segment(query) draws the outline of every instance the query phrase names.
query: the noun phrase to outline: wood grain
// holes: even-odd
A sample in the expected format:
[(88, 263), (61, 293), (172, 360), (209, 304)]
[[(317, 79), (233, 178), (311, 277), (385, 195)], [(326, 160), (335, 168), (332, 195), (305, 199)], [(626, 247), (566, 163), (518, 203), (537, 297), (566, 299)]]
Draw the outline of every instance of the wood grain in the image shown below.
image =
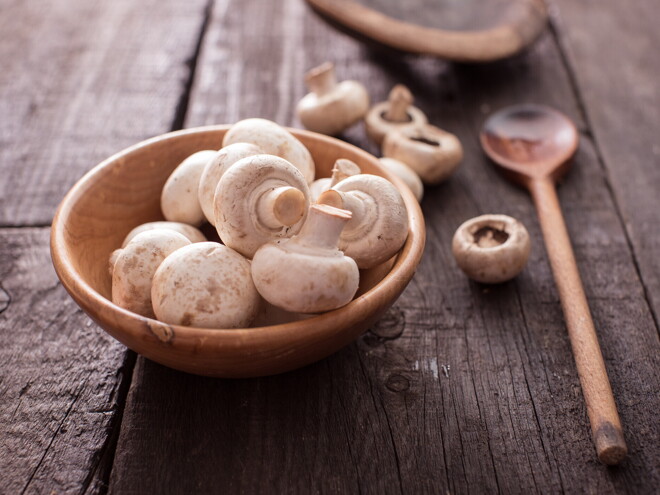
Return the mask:
[(0, 113), (3, 117), (0, 121), (0, 226), (49, 225), (57, 205), (67, 190), (85, 172), (111, 154), (142, 139), (168, 131), (175, 120), (180, 98), (184, 95), (189, 71), (188, 60), (194, 55), (198, 36), (204, 19), (205, 0), (186, 2), (149, 0), (145, 2), (121, 0), (111, 2), (71, 0), (70, 1), (4, 2), (0, 24), (3, 40), (0, 46)]
[[(585, 116), (588, 121), (608, 183), (613, 191), (617, 208), (621, 213), (646, 291), (646, 296), (651, 302), (657, 326), (660, 316), (660, 246), (657, 234), (660, 230), (660, 194), (660, 148), (656, 133), (660, 126), (660, 93), (657, 80), (660, 64), (649, 48), (660, 45), (660, 32), (655, 21), (656, 4), (650, 0), (637, 1), (630, 5), (612, 1), (604, 8), (592, 1), (582, 2), (554, 0), (559, 8), (553, 20), (556, 26), (556, 34), (561, 42)], [(607, 67), (616, 68), (611, 74)], [(615, 38), (619, 43), (610, 43)]]
[[(197, 67), (186, 126), (236, 121), (254, 115), (294, 124), (293, 105), (304, 93), (303, 72), (327, 59), (335, 62), (339, 78), (358, 79), (367, 85), (374, 101), (383, 101), (394, 83), (408, 84), (432, 123), (458, 135), (467, 153), (463, 165), (448, 183), (427, 190), (423, 204), (428, 234), (427, 250), (414, 280), (391, 311), (354, 345), (302, 370), (269, 378), (237, 381), (209, 380), (175, 372), (139, 358), (111, 476), (111, 493), (212, 491), (221, 486), (226, 493), (274, 492), (455, 493), (651, 493), (660, 482), (659, 434), (654, 414), (660, 406), (660, 388), (657, 378), (660, 354), (657, 332), (630, 247), (560, 51), (552, 35), (545, 35), (523, 56), (487, 66), (464, 66), (370, 50), (327, 27), (296, 0), (274, 4), (255, 1), (216, 3)], [(584, 134), (573, 168), (559, 192), (622, 421), (635, 427), (626, 432), (631, 457), (614, 471), (599, 464), (593, 452), (588, 421), (558, 298), (529, 196), (501, 179), (478, 147), (478, 133), (486, 114), (522, 100), (550, 104), (572, 117)], [(525, 222), (534, 245), (528, 267), (514, 282), (489, 288), (468, 281), (456, 266), (450, 252), (452, 233), (464, 220), (482, 213), (507, 213)], [(376, 153), (359, 125), (342, 137)]]
[(0, 229), (0, 278), (4, 292), (10, 301), (0, 317), (0, 414), (0, 493), (81, 493), (90, 488), (102, 486), (107, 482), (109, 463), (106, 455), (112, 457), (111, 432), (118, 423), (128, 387), (133, 358), (127, 355), (122, 345), (100, 332), (71, 299), (60, 284), (51, 265), (49, 249), (49, 229)]

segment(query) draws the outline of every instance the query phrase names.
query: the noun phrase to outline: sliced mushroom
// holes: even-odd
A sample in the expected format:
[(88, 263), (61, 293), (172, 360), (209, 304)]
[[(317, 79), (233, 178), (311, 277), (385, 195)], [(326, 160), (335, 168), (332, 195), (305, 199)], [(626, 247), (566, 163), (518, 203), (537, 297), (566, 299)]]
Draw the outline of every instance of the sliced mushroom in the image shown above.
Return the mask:
[(302, 226), (310, 201), (309, 187), (301, 173), (291, 164), (282, 158), (272, 155), (255, 155), (240, 160), (227, 170), (219, 182), (216, 190), (214, 211), (217, 231), (223, 243), (250, 259), (260, 246), (268, 241), (294, 236)]
[(191, 244), (189, 240), (181, 234), (171, 230), (157, 229), (143, 232), (137, 235), (122, 249), (116, 251), (116, 258), (112, 275), (112, 302), (123, 308), (146, 317), (153, 318), (154, 314), (152, 307), (151, 294), (152, 279), (158, 267), (167, 256), (180, 248)]
[(169, 324), (208, 328), (240, 328), (249, 326), (260, 309), (261, 299), (255, 288), (250, 275), (250, 262), (228, 247), (212, 242), (205, 242), (190, 245), (180, 249), (168, 256), (159, 267), (153, 279), (152, 291), (153, 309), (158, 319)]
[(458, 265), (467, 276), (476, 281), (491, 284), (504, 282), (513, 278), (521, 272), (527, 262), (531, 248), (530, 236), (523, 224), (514, 218), (504, 215), (494, 215), (490, 214), (473, 218), (465, 222), (457, 229), (452, 242), (452, 250)]
[(329, 205), (311, 205), (306, 222), (298, 235), (280, 242), (264, 244), (257, 252), (252, 262), (252, 277), (259, 293), (270, 303), (287, 311), (301, 313), (314, 313), (336, 309), (350, 302), (358, 289), (359, 279), (359, 271), (355, 261), (345, 255), (336, 248), (339, 236), (346, 223), (351, 217), (350, 212), (337, 209)]
[(211, 160), (205, 166), (200, 179), (198, 193), (199, 203), (207, 220), (213, 225), (215, 225), (214, 210), (214, 197), (218, 182), (226, 170), (236, 162), (241, 159), (246, 157), (265, 153), (258, 147), (249, 143), (233, 143), (219, 150)]
[(305, 128), (317, 132), (329, 135), (337, 135), (360, 120), (364, 117), (369, 107), (369, 96), (364, 86), (357, 81), (349, 80), (337, 83), (333, 63), (327, 62), (307, 72), (305, 79), (308, 87), (311, 92), (302, 98), (297, 106), (297, 114)]
[(430, 125), (410, 127), (392, 130), (388, 133), (383, 141), (382, 150), (384, 156), (402, 161), (415, 171), (426, 184), (437, 184), (448, 178), (457, 168), (463, 157), (463, 150), (460, 142), (456, 136), (441, 129)]
[(418, 202), (422, 201), (424, 190), (424, 186), (418, 174), (407, 165), (399, 160), (393, 158), (383, 157), (379, 159), (380, 164), (388, 171), (395, 175), (403, 181), (414, 194)]
[(404, 244), (408, 234), (408, 220), (406, 207), (400, 193), (393, 184), (381, 177), (368, 174), (362, 174), (347, 178), (322, 194), (317, 203), (326, 204), (350, 211), (353, 216), (340, 235), (339, 249), (356, 261), (359, 268), (364, 269), (373, 267), (392, 257)]
[(294, 136), (284, 128), (269, 120), (257, 118), (251, 118), (237, 122), (226, 133), (223, 140), (223, 147), (238, 142), (251, 143), (259, 147), (263, 152), (281, 157), (293, 164), (304, 176), (309, 185), (314, 179), (315, 169), (313, 158), (305, 146)]
[(178, 165), (166, 182), (161, 193), (161, 209), (166, 220), (186, 223), (191, 225), (198, 226), (204, 222), (205, 218), (198, 199), (198, 193), (200, 177), (207, 162), (215, 156), (216, 151), (210, 150), (204, 150), (191, 155)]
[(419, 125), (426, 125), (428, 122), (424, 113), (418, 108), (412, 105), (414, 98), (406, 86), (400, 84), (393, 87), (389, 94), (388, 100), (374, 105), (365, 117), (365, 126), (368, 137), (377, 144), (381, 145), (386, 134), (393, 129)]
[(310, 186), (311, 201), (316, 202), (321, 193), (331, 188), (339, 182), (350, 176), (357, 175), (361, 173), (359, 166), (350, 160), (346, 159), (337, 159), (332, 170), (332, 176), (329, 178), (323, 178), (315, 180)]

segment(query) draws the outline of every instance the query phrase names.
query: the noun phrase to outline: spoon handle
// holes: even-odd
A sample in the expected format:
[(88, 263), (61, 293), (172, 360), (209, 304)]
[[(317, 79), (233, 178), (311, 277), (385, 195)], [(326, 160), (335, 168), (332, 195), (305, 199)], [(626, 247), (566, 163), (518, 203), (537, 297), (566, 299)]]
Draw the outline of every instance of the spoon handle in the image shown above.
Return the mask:
[(561, 210), (554, 182), (549, 178), (531, 180), (529, 186), (537, 211), (556, 285), (558, 289), (574, 357), (591, 425), (592, 434), (599, 460), (608, 465), (616, 465), (626, 457), (627, 450), (619, 417), (617, 411), (598, 340)]

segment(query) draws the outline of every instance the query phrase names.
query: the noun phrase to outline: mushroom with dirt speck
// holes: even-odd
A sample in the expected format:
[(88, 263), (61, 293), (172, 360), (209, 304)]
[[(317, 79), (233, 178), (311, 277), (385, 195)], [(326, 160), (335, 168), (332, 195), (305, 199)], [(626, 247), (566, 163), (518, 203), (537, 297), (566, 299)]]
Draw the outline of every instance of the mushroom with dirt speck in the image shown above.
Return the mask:
[(241, 328), (249, 326), (259, 311), (262, 301), (255, 287), (250, 274), (250, 262), (231, 249), (215, 242), (205, 242), (190, 245), (180, 249), (168, 256), (159, 267), (153, 278), (152, 293), (153, 308), (157, 318), (161, 321), (169, 324), (208, 328)]
[(280, 242), (264, 244), (256, 253), (252, 262), (252, 277), (259, 293), (270, 303), (287, 311), (299, 313), (316, 313), (336, 309), (350, 302), (358, 289), (359, 279), (359, 271), (355, 261), (342, 253), (337, 247), (340, 233), (351, 217), (350, 212), (325, 205), (314, 204), (310, 208), (307, 220), (298, 235)]
[(180, 248), (192, 244), (186, 237), (175, 231), (163, 229), (147, 230), (138, 234), (123, 248), (114, 252), (112, 256), (115, 257), (112, 274), (112, 301), (119, 306), (140, 315), (153, 318), (154, 314), (152, 306), (151, 295), (152, 280), (158, 267), (167, 256)]
[(457, 229), (452, 242), (452, 251), (459, 267), (470, 278), (478, 282), (492, 284), (505, 282), (513, 278), (521, 272), (527, 262), (531, 248), (530, 236), (523, 224), (514, 218), (504, 215), (483, 215), (466, 221)]
[(418, 174), (424, 183), (431, 184), (437, 184), (445, 180), (456, 170), (463, 158), (463, 147), (456, 136), (441, 129), (430, 125), (391, 130), (385, 137), (382, 147), (383, 156), (399, 160), (406, 164)]
[(306, 84), (311, 92), (304, 96), (297, 105), (297, 114), (304, 127), (312, 131), (328, 135), (336, 135), (353, 125), (364, 117), (369, 107), (369, 96), (364, 86), (357, 81), (347, 80), (338, 83), (335, 75), (334, 64), (327, 62), (308, 71), (305, 78)]
[(216, 150), (204, 150), (191, 155), (178, 165), (166, 181), (161, 194), (161, 209), (166, 220), (180, 222), (196, 226), (201, 225), (205, 219), (198, 197), (199, 182), (203, 170), (208, 161), (215, 156)]
[(315, 166), (311, 153), (296, 137), (283, 127), (267, 119), (255, 118), (249, 118), (236, 123), (228, 130), (223, 139), (223, 147), (238, 142), (250, 143), (256, 145), (265, 153), (278, 156), (288, 161), (300, 171), (309, 185), (314, 180)]
[(405, 127), (421, 125), (426, 125), (428, 121), (424, 113), (418, 108), (412, 105), (414, 99), (408, 88), (404, 85), (398, 84), (391, 89), (387, 101), (376, 104), (370, 109), (365, 118), (365, 127), (368, 137), (377, 144), (381, 145), (386, 134), (391, 130)]
[(247, 143), (234, 143), (220, 149), (206, 165), (203, 170), (199, 183), (198, 196), (200, 205), (205, 216), (211, 225), (215, 225), (214, 210), (214, 197), (218, 182), (229, 167), (241, 159), (251, 156), (264, 153), (260, 148), (253, 144)]
[(352, 217), (341, 233), (339, 248), (348, 256), (353, 258), (361, 269), (371, 268), (387, 260), (400, 250), (408, 235), (408, 218), (405, 204), (398, 189), (389, 181), (381, 177), (368, 174), (360, 174), (345, 179), (319, 197), (318, 202), (347, 210), (352, 213)]
[(309, 187), (303, 176), (294, 166), (284, 159), (273, 155), (255, 155), (240, 160), (227, 170), (218, 183), (214, 201), (214, 214), (216, 221), (216, 228), (223, 243), (248, 258), (252, 258), (257, 249), (263, 244), (269, 241), (294, 236), (302, 227), (310, 201)]

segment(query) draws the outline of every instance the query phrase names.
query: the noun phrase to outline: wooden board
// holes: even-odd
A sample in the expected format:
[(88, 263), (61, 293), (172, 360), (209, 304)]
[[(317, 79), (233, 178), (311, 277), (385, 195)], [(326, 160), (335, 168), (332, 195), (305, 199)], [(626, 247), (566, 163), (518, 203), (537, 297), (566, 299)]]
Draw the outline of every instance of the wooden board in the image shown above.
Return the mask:
[(205, 0), (185, 2), (151, 0), (144, 2), (125, 0), (102, 2), (69, 0), (41, 2), (4, 2), (0, 24), (3, 40), (0, 46), (0, 113), (3, 117), (0, 121), (0, 226), (48, 225), (60, 200), (75, 181), (104, 158), (140, 140), (168, 131), (179, 118), (177, 114), (181, 98), (186, 95), (190, 59), (194, 57), (198, 37), (204, 18)]
[[(364, 81), (375, 100), (383, 100), (393, 83), (403, 82), (412, 89), (431, 122), (459, 135), (467, 153), (461, 170), (446, 184), (427, 190), (423, 206), (427, 223), (428, 244), (421, 268), (400, 300), (382, 321), (356, 343), (323, 361), (295, 372), (269, 378), (236, 381), (214, 380), (178, 373), (139, 358), (127, 404), (109, 489), (115, 493), (218, 491), (224, 492), (507, 493), (553, 492), (648, 493), (660, 483), (657, 415), (660, 399), (657, 371), (660, 359), (657, 331), (621, 220), (564, 61), (553, 36), (547, 33), (530, 51), (515, 59), (486, 66), (463, 66), (372, 51), (327, 27), (296, 0), (279, 3), (242, 2), (239, 10), (230, 3), (216, 3), (197, 66), (186, 126), (230, 122), (255, 115), (297, 125), (292, 108), (304, 93), (303, 72), (327, 59), (336, 62), (338, 77)], [(478, 131), (487, 114), (501, 107), (525, 100), (553, 105), (575, 119), (583, 133), (582, 145), (560, 194), (630, 449), (630, 457), (623, 467), (609, 470), (596, 461), (585, 410), (559, 303), (530, 199), (499, 177), (478, 148)], [(464, 219), (486, 212), (510, 214), (524, 221), (533, 238), (533, 253), (528, 267), (516, 281), (494, 288), (468, 282), (455, 266), (449, 249), (453, 232)], [(358, 126), (345, 134), (347, 140), (377, 153)]]
[[(660, 33), (655, 22), (656, 3), (650, 0), (628, 3), (610, 2), (606, 10), (592, 2), (575, 2), (558, 0), (559, 13), (554, 20), (558, 36), (565, 53), (586, 117), (589, 122), (599, 159), (606, 172), (606, 180), (613, 191), (617, 207), (625, 223), (629, 241), (633, 248), (647, 296), (651, 303), (657, 324), (660, 314), (660, 244), (656, 233), (660, 231), (660, 145), (657, 140), (660, 126), (660, 92), (658, 88), (658, 74), (660, 63), (650, 47), (660, 46)], [(608, 68), (616, 68), (613, 75)]]
[(19, 493), (82, 492), (107, 480), (113, 454), (112, 433), (117, 432), (135, 357), (126, 353), (123, 346), (97, 328), (67, 294), (57, 278), (50, 262), (49, 243), (49, 228), (32, 229), (0, 229), (0, 281), (8, 302), (0, 315), (0, 411), (0, 493)]
[[(148, 1), (93, 2), (72, 0), (41, 2), (2, 2), (0, 21), (0, 116), (0, 226), (48, 226), (57, 205), (69, 187), (85, 172), (102, 159), (143, 138), (171, 130), (173, 125), (180, 125), (180, 103), (186, 101), (188, 76), (205, 16), (206, 2)], [(99, 329), (79, 309), (60, 285), (50, 263), (49, 228), (0, 228), (0, 465), (0, 493), (96, 493), (106, 491), (124, 404), (135, 356)]]

